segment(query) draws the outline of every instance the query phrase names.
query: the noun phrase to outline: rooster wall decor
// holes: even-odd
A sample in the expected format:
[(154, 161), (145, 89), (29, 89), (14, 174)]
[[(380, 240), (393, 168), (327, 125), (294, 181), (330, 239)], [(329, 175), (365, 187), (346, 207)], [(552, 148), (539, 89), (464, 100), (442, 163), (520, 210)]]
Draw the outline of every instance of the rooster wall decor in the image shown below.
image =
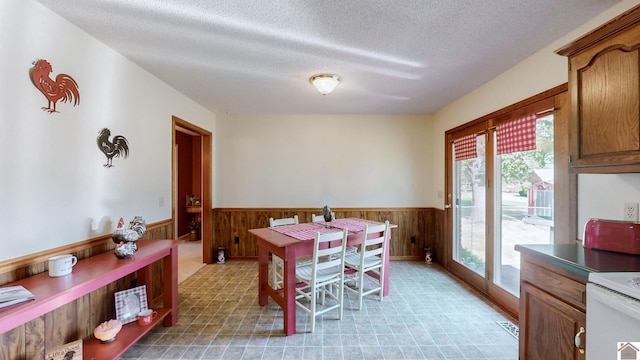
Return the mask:
[(114, 136), (112, 141), (109, 140), (111, 133), (108, 128), (103, 128), (99, 133), (97, 140), (97, 145), (107, 158), (107, 163), (103, 164), (103, 166), (108, 168), (113, 167), (112, 162), (113, 157), (120, 157), (127, 158), (129, 153), (129, 148), (127, 139), (123, 136), (119, 135)]
[(34, 65), (29, 70), (30, 79), (34, 85), (47, 99), (48, 103), (46, 107), (41, 108), (50, 113), (58, 112), (56, 109), (56, 104), (58, 101), (67, 102), (73, 102), (74, 107), (78, 105), (80, 101), (80, 97), (77, 83), (72, 77), (66, 74), (57, 74), (55, 81), (48, 76), (52, 71), (52, 66), (47, 60), (39, 59), (31, 63)]

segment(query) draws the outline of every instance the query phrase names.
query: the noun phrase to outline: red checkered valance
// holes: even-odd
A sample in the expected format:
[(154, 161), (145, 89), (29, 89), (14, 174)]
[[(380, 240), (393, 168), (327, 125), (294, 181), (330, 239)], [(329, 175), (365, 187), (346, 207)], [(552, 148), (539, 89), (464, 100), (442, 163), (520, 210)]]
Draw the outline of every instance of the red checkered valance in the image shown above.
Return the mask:
[(496, 127), (497, 155), (506, 154), (515, 152), (532, 150), (536, 149), (536, 124), (537, 116), (535, 114), (504, 123)]
[(453, 141), (455, 158), (456, 161), (459, 161), (476, 158), (477, 156), (477, 134), (470, 134), (457, 139)]

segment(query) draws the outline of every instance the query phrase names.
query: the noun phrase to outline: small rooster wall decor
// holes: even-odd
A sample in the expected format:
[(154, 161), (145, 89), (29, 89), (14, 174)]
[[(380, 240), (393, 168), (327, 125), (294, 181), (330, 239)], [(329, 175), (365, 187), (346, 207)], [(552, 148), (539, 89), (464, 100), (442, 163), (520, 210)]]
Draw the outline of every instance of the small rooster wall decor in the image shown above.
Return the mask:
[(123, 136), (118, 135), (114, 136), (112, 141), (109, 140), (111, 133), (108, 128), (103, 128), (99, 133), (97, 140), (97, 145), (107, 158), (107, 163), (103, 164), (103, 166), (108, 168), (113, 167), (112, 162), (113, 157), (120, 157), (127, 158), (129, 153), (129, 148), (127, 139)]
[(80, 101), (80, 97), (78, 85), (72, 77), (66, 74), (57, 74), (55, 81), (48, 76), (52, 71), (52, 66), (47, 60), (39, 59), (31, 63), (34, 65), (29, 70), (30, 79), (34, 85), (47, 99), (48, 103), (46, 107), (41, 108), (50, 113), (58, 112), (56, 109), (56, 104), (58, 101), (67, 102), (73, 102), (74, 107), (78, 105)]

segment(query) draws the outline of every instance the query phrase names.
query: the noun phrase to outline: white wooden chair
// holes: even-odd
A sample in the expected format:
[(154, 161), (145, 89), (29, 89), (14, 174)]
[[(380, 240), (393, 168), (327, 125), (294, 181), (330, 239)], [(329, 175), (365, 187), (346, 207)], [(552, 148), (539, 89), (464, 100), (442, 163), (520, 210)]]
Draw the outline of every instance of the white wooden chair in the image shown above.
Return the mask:
[[(323, 214), (319, 215), (312, 214), (311, 218), (313, 223), (317, 223), (320, 222), (324, 223), (325, 221)], [(346, 250), (346, 254), (348, 255), (357, 251), (357, 247), (349, 246), (348, 246)], [(335, 213), (331, 211), (332, 219), (335, 219)]]
[[(296, 305), (310, 314), (311, 333), (315, 331), (315, 320), (316, 316), (338, 308), (338, 319), (342, 319), (343, 311), (343, 305), (345, 254), (348, 230), (344, 230), (323, 234), (316, 232), (314, 243), (314, 249), (311, 264), (296, 267), (296, 279), (303, 285), (296, 288)], [(333, 304), (325, 303), (327, 297), (337, 302)], [(318, 295), (320, 295), (322, 307), (318, 307)], [(333, 247), (328, 247), (328, 242), (332, 242)], [(341, 246), (335, 246), (335, 242), (339, 242)]]
[[(272, 288), (277, 289), (283, 287), (284, 277), (284, 263), (283, 259), (276, 255), (272, 253), (272, 272), (271, 276), (272, 280)], [(287, 225), (294, 225), (299, 223), (298, 219), (298, 215), (294, 215), (293, 217), (276, 219), (272, 218), (269, 219), (270, 227), (273, 227)]]
[(298, 219), (298, 215), (294, 215), (293, 217), (289, 218), (283, 218), (277, 219), (271, 218), (269, 219), (270, 223), (270, 227), (280, 226), (285, 225), (294, 225), (299, 223)]
[[(350, 278), (345, 281), (355, 281), (355, 289), (345, 283), (345, 289), (354, 292), (358, 294), (358, 310), (362, 309), (363, 297), (369, 294), (378, 293), (381, 302), (383, 297), (386, 250), (388, 239), (389, 222), (386, 220), (384, 224), (376, 225), (366, 225), (362, 235), (362, 243), (358, 245), (359, 251), (345, 256), (345, 268), (355, 270), (354, 278)], [(373, 284), (373, 287), (365, 289), (365, 278), (368, 278), (367, 285)], [(378, 278), (368, 275), (367, 272), (372, 272), (376, 274)]]

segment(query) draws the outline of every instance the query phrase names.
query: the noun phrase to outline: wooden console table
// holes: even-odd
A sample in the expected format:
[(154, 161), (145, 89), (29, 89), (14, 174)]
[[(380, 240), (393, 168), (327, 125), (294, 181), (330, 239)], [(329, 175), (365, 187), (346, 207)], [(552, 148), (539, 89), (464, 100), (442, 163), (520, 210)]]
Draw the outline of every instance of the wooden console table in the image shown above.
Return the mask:
[(22, 285), (35, 295), (35, 299), (0, 309), (0, 334), (4, 333), (41, 316), (130, 274), (136, 272), (139, 285), (146, 285), (148, 298), (152, 287), (152, 264), (159, 260), (163, 260), (163, 292), (162, 296), (163, 308), (156, 308), (158, 315), (151, 325), (142, 327), (135, 322), (124, 325), (113, 342), (103, 344), (95, 338), (83, 340), (83, 358), (88, 359), (116, 359), (139, 339), (162, 320), (164, 326), (173, 326), (178, 320), (178, 294), (177, 287), (178, 245), (184, 241), (178, 240), (142, 240), (137, 243), (138, 249), (134, 256), (128, 259), (119, 259), (110, 251), (78, 261), (71, 274), (55, 278), (49, 277), (46, 272), (5, 285)]

